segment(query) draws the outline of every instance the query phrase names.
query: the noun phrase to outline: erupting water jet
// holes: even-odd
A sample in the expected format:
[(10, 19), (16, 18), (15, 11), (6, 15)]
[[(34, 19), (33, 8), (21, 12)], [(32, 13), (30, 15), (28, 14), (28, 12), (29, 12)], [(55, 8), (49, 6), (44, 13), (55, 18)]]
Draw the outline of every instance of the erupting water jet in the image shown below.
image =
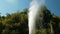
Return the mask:
[[(36, 26), (36, 16), (38, 19), (39, 13), (40, 12), (41, 14), (41, 7), (43, 3), (44, 5), (44, 0), (40, 0), (40, 3), (39, 1), (38, 3), (39, 0), (32, 0), (32, 2), (30, 4), (29, 12), (28, 16), (28, 20), (29, 24), (28, 23), (29, 27), (29, 34), (35, 34)], [(40, 10), (40, 11), (39, 12), (39, 10)]]

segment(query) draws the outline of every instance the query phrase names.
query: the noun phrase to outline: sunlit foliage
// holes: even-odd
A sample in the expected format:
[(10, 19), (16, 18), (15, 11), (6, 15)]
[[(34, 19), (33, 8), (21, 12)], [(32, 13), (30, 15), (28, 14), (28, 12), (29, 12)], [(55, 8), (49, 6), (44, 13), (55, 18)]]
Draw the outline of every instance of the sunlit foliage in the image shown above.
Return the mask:
[[(18, 11), (15, 13), (9, 14), (8, 12), (6, 16), (1, 16), (0, 14), (0, 34), (28, 34), (29, 33), (28, 22), (28, 12), (29, 12), (27, 8), (22, 11)], [(37, 26), (36, 33), (37, 34), (60, 34), (59, 30), (60, 32), (60, 17), (58, 16), (56, 16), (52, 14), (51, 13), (45, 6), (44, 9), (45, 7), (44, 11), (42, 8), (43, 12), (43, 23), (42, 21), (43, 25), (42, 23), (43, 27), (42, 29), (40, 28), (38, 27), (40, 26)], [(41, 22), (37, 22), (39, 23)], [(39, 25), (41, 24), (37, 24)]]

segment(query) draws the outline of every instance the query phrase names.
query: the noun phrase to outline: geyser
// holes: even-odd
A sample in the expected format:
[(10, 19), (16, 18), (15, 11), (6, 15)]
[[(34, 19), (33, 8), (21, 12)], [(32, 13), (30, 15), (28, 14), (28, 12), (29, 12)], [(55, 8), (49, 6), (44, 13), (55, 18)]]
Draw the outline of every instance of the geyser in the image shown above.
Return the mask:
[[(35, 34), (36, 26), (36, 18), (40, 17), (39, 16), (39, 14), (42, 13), (41, 10), (41, 6), (44, 4), (45, 0), (39, 0), (41, 1), (37, 0), (32, 0), (32, 2), (30, 4), (29, 12), (28, 16), (28, 20), (29, 24), (28, 23), (29, 27), (29, 34)], [(39, 1), (39, 2), (38, 3), (38, 1)], [(40, 13), (39, 13), (39, 12), (40, 12)]]

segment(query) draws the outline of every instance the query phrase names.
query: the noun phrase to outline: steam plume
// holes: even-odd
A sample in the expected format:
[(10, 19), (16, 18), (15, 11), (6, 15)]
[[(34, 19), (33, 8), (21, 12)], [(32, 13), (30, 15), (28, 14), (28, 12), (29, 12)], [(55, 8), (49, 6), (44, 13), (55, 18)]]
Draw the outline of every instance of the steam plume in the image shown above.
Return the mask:
[(28, 19), (29, 25), (28, 23), (29, 27), (29, 34), (35, 34), (36, 26), (36, 17), (38, 17), (38, 15), (39, 9), (41, 13), (41, 7), (43, 3), (44, 5), (44, 0), (40, 0), (40, 3), (39, 0), (32, 0), (32, 2), (30, 4), (29, 12), (28, 17), (29, 15)]

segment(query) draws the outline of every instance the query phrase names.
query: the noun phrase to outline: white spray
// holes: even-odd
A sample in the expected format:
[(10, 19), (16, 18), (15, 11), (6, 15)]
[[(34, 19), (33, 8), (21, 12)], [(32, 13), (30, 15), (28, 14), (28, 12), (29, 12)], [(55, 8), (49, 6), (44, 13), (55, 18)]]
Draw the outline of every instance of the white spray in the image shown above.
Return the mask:
[[(29, 27), (29, 34), (35, 34), (35, 29), (36, 31), (35, 27), (36, 29), (36, 24), (35, 26), (36, 22), (36, 17), (38, 17), (37, 14), (38, 16), (39, 9), (41, 9), (41, 6), (44, 2), (44, 0), (41, 0), (39, 3), (38, 0), (32, 0), (32, 2), (30, 4), (29, 12), (28, 16), (28, 20), (29, 24), (28, 23)], [(41, 11), (42, 10), (40, 10), (40, 11)]]

